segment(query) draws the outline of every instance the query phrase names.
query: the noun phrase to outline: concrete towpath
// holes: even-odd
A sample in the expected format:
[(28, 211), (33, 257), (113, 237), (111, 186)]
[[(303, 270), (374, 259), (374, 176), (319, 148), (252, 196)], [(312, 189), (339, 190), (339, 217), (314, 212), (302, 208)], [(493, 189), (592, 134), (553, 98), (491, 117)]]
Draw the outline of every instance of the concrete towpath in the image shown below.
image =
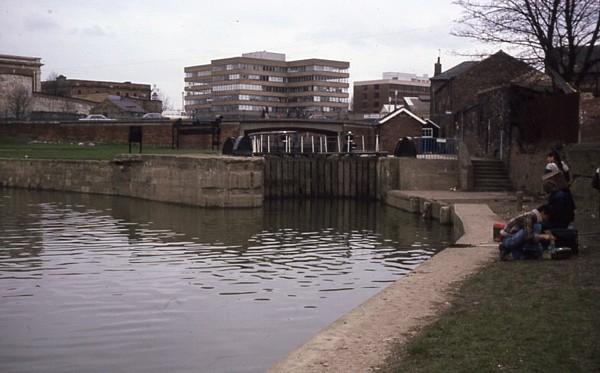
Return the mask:
[[(460, 246), (452, 246), (440, 252), (410, 273), (340, 318), (272, 367), (268, 372), (369, 372), (384, 362), (394, 344), (404, 343), (429, 323), (436, 319), (450, 303), (453, 294), (460, 282), (494, 260), (497, 254), (497, 245), (492, 242), (492, 225), (498, 218), (486, 204), (474, 203), (453, 203), (454, 217), (461, 220), (464, 233), (460, 240)], [(461, 193), (459, 200), (464, 202), (489, 198), (512, 198), (504, 193), (502, 196), (485, 194), (469, 196)], [(441, 198), (442, 194), (435, 192), (419, 192), (419, 198)], [(460, 194), (450, 191), (453, 200)], [(408, 198), (416, 196), (409, 192)]]

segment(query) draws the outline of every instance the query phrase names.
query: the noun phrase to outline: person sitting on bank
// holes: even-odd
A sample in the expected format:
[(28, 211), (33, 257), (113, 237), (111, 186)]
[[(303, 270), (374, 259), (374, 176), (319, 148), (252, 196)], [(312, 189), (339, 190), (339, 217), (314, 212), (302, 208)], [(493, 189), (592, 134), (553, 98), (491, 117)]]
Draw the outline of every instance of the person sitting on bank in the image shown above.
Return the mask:
[(575, 211), (576, 207), (571, 193), (568, 187), (566, 187), (566, 182), (563, 177), (564, 175), (558, 170), (548, 174), (543, 177), (543, 189), (547, 196), (547, 211), (550, 216), (548, 220), (543, 223), (543, 229), (567, 229), (573, 222), (575, 218)]
[(500, 232), (502, 239), (500, 246), (500, 260), (507, 260), (511, 257), (516, 260), (521, 259), (533, 258), (537, 259), (542, 257), (543, 249), (542, 242), (549, 242), (554, 240), (554, 236), (550, 233), (542, 233), (542, 223), (550, 218), (547, 210), (547, 206), (544, 205), (530, 211), (522, 214), (510, 220)]
[(565, 161), (562, 160), (558, 151), (552, 150), (547, 154), (546, 163), (544, 171), (544, 174), (552, 173), (557, 171), (562, 173), (567, 183), (567, 185), (571, 182), (570, 169)]

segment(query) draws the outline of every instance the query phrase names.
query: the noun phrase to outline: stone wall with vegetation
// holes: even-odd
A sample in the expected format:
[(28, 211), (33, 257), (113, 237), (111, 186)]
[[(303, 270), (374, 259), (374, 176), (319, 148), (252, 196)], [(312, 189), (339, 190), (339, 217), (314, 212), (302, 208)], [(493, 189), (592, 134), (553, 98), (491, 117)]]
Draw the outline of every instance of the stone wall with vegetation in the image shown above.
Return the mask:
[[(578, 207), (597, 206), (598, 192), (591, 187), (591, 177), (595, 169), (600, 166), (600, 144), (589, 143), (591, 144), (573, 144), (565, 146), (562, 152), (570, 168), (573, 180), (571, 190)], [(546, 156), (554, 144), (547, 143), (522, 147), (514, 146), (510, 156), (510, 177), (516, 190), (522, 190), (535, 195), (542, 193), (542, 178), (546, 161)]]
[(34, 160), (28, 159), (0, 159), (0, 186), (126, 196), (165, 202), (179, 203), (204, 207), (257, 207), (263, 205), (263, 160), (259, 158), (241, 158), (218, 156), (171, 156), (127, 155), (118, 157), (111, 161)]

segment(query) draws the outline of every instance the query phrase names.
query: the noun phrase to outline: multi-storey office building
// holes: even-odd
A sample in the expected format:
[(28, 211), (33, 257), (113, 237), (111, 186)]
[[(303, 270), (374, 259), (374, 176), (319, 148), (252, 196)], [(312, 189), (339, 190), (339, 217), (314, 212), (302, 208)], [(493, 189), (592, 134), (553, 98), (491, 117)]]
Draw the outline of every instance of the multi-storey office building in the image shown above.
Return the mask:
[(298, 117), (335, 116), (348, 111), (348, 62), (319, 59), (311, 59), (292, 61), (285, 61), (285, 54), (266, 52), (246, 53), (239, 57), (212, 60), (210, 64), (185, 67), (185, 112), (200, 117), (219, 115), (231, 116), (260, 115), (272, 117)]
[(394, 72), (385, 72), (380, 80), (358, 81), (354, 82), (353, 87), (353, 112), (363, 114), (376, 113), (380, 112), (383, 106), (389, 104), (399, 106), (403, 105), (403, 97), (414, 97), (429, 96), (430, 81), (427, 75), (419, 76), (414, 74)]

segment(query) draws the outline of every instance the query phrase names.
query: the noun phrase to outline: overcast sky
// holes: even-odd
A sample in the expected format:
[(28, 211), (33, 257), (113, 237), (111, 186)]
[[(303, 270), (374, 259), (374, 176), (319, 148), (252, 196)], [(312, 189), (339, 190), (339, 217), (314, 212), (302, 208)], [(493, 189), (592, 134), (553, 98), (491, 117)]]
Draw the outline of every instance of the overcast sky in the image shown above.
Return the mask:
[(449, 35), (461, 10), (449, 0), (401, 0), (379, 1), (338, 0), (302, 1), (278, 0), (225, 0), (221, 1), (133, 0), (88, 0), (0, 0), (0, 54), (42, 57), (42, 79), (54, 72), (75, 79), (123, 81), (156, 84), (176, 107), (180, 107), (185, 66), (210, 63), (212, 59), (239, 56), (243, 53), (264, 50), (286, 54), (287, 60), (318, 58), (350, 61), (350, 81), (380, 79), (382, 72), (393, 71), (432, 75), (434, 62), (440, 52), (444, 71), (466, 59), (455, 52), (474, 52), (477, 47), (474, 43)]

